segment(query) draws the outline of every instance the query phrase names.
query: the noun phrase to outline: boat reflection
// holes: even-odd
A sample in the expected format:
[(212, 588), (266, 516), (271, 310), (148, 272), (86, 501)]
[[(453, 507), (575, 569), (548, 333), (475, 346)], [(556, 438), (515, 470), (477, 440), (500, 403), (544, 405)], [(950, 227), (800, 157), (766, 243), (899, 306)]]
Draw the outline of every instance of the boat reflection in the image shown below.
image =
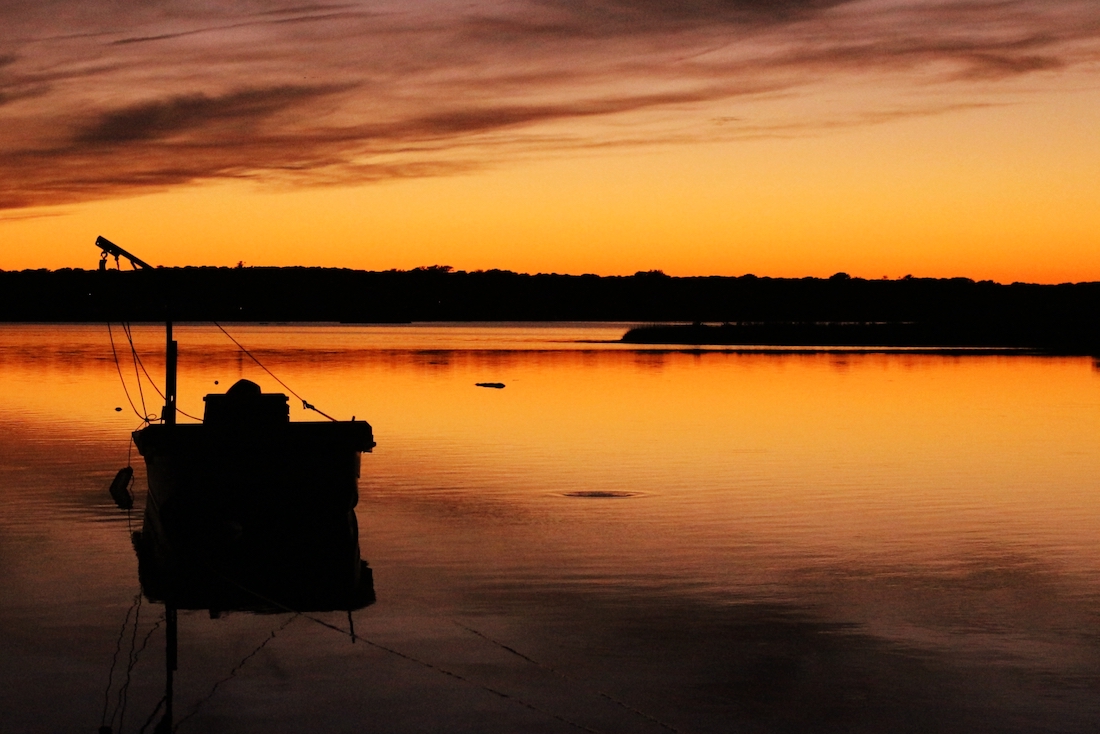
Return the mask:
[(352, 611), (369, 605), (375, 601), (371, 569), (360, 555), (357, 518), (354, 509), (343, 513), (304, 513), (287, 511), (254, 515), (244, 522), (211, 514), (189, 513), (162, 516), (151, 502), (146, 508), (142, 530), (133, 534), (141, 588), (147, 599), (176, 609), (209, 610), (213, 617), (224, 611), (245, 611), (257, 613)]
[[(161, 714), (154, 731), (164, 733), (175, 730), (174, 682), (178, 664), (178, 610), (207, 610), (213, 620), (225, 612), (248, 612), (260, 614), (346, 612), (352, 641), (356, 641), (352, 613), (375, 602), (372, 571), (360, 554), (357, 519), (354, 509), (343, 512), (314, 512), (270, 511), (249, 516), (244, 523), (219, 514), (182, 511), (162, 514), (155, 502), (146, 504), (142, 529), (132, 534), (142, 592), (148, 600), (165, 605), (165, 693), (149, 720)], [(100, 734), (112, 734), (112, 727), (106, 724), (99, 729)]]

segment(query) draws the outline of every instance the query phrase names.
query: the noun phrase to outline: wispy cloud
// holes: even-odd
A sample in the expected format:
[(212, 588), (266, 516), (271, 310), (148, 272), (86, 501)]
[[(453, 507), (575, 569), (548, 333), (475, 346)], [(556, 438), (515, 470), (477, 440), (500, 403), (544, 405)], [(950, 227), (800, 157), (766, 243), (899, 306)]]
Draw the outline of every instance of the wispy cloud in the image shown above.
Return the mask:
[(184, 135), (192, 143), (227, 137), (241, 142), (253, 133), (260, 124), (283, 111), (300, 106), (332, 92), (333, 88), (317, 87), (288, 86), (246, 90), (211, 98), (201, 93), (144, 103), (104, 113), (88, 125), (75, 131), (73, 142), (79, 145), (116, 146), (150, 140), (162, 140)]
[[(162, 0), (124, 8), (67, 0), (6, 5), (0, 12), (6, 31), (0, 53), (0, 209), (46, 206), (142, 192), (225, 177), (300, 184), (363, 182), (396, 177), (443, 175), (561, 149), (800, 134), (999, 102), (1001, 92), (1016, 81), (1095, 68), (1100, 55), (1100, 5), (1091, 0), (528, 0), (474, 3), (453, 0), (287, 5), (265, 0), (226, 3)], [(814, 91), (838, 82), (891, 90), (848, 108), (823, 109)]]

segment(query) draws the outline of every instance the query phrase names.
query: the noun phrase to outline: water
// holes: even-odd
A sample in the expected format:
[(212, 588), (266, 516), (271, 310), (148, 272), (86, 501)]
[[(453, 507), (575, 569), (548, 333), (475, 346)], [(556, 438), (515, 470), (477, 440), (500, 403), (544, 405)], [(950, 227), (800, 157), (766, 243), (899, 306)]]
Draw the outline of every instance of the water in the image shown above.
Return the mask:
[[(908, 354), (791, 354), (639, 350), (613, 344), (624, 324), (362, 326), (240, 325), (229, 330), (289, 386), (326, 413), (371, 421), (379, 447), (364, 458), (358, 513), (361, 551), (374, 570), (377, 603), (353, 614), (357, 641), (321, 623), (347, 630), (345, 614), (180, 613), (174, 717), (179, 731), (286, 732), (705, 732), (1094, 731), (1100, 715), (1100, 374), (1089, 359)], [(130, 518), (111, 503), (106, 484), (127, 459), (128, 433), (139, 423), (122, 391), (104, 326), (0, 326), (0, 731), (93, 732), (106, 714), (118, 730), (137, 732), (153, 712), (165, 687), (163, 607), (138, 598), (137, 562), (128, 534), (139, 527), (145, 477), (136, 454), (138, 508)], [(282, 389), (212, 326), (180, 326), (180, 408), (200, 416), (203, 396), (246, 376), (269, 390)], [(163, 370), (161, 330), (136, 326), (134, 342), (158, 383)], [(116, 326), (121, 365), (140, 413), (128, 345)], [(294, 403), (292, 420), (317, 418)], [(476, 382), (505, 382), (503, 391), (476, 387)], [(145, 385), (146, 413), (160, 410)]]

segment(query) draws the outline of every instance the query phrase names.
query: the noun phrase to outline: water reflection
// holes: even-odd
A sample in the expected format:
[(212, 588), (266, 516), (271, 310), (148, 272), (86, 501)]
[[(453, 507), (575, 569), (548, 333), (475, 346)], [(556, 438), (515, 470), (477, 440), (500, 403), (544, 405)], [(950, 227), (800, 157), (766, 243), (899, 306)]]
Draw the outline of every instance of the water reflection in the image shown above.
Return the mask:
[[(237, 335), (310, 402), (370, 418), (382, 448), (364, 462), (357, 516), (315, 521), (291, 515), (257, 527), (239, 517), (206, 522), (216, 549), (196, 553), (213, 575), (181, 565), (156, 539), (172, 522), (126, 524), (105, 489), (125, 460), (132, 420), (113, 412), (121, 394), (105, 331), (63, 326), (0, 331), (0, 729), (23, 732), (92, 730), (100, 715), (107, 672), (140, 577), (144, 612), (132, 612), (114, 682), (127, 672), (130, 640), (150, 642), (133, 669), (126, 732), (136, 731), (164, 694), (164, 601), (178, 605), (177, 722), (180, 732), (395, 732), (725, 732), (1093, 732), (1100, 717), (1100, 484), (1100, 379), (1091, 359), (906, 354), (844, 355), (844, 369), (828, 354), (641, 353), (587, 342), (555, 351), (542, 331), (400, 327), (373, 329), (242, 326)], [(184, 409), (198, 414), (203, 394), (242, 375), (270, 387), (270, 379), (197, 327), (180, 328)], [(358, 524), (380, 602), (353, 613), (358, 643), (351, 644), (346, 610), (370, 598), (353, 524)], [(135, 334), (152, 370), (163, 338), (158, 328)], [(319, 566), (332, 572), (320, 593), (310, 589)], [(134, 460), (140, 507), (148, 477)], [(477, 382), (505, 382), (505, 390), (479, 390)]]
[(358, 525), (354, 509), (344, 514), (304, 514), (293, 512), (266, 515), (246, 527), (228, 518), (210, 518), (197, 522), (166, 521), (151, 503), (146, 508), (142, 531), (132, 534), (142, 591), (149, 600), (179, 609), (208, 610), (213, 617), (224, 611), (245, 611), (259, 613), (350, 611), (364, 608), (375, 601), (371, 568), (360, 557)]
[[(168, 733), (200, 712), (201, 706), (212, 698), (218, 684), (180, 721), (176, 721), (176, 678), (179, 668), (179, 610), (206, 611), (213, 620), (228, 612), (289, 615), (286, 620), (232, 669), (231, 677), (301, 614), (341, 611), (347, 612), (347, 632), (355, 642), (354, 612), (375, 602), (372, 571), (360, 555), (358, 525), (354, 508), (344, 513), (277, 510), (252, 515), (245, 526), (223, 514), (172, 516), (173, 511), (163, 512), (160, 504), (148, 502), (145, 509), (142, 529), (132, 535), (142, 593), (149, 601), (164, 605), (164, 693), (146, 722), (146, 726), (160, 715), (154, 731)], [(117, 692), (118, 702), (108, 720), (106, 706), (100, 734), (112, 734), (115, 722), (122, 729), (130, 677)], [(141, 650), (135, 649), (139, 620), (134, 616), (127, 677), (132, 673)], [(108, 703), (113, 692), (114, 667), (105, 693)], [(131, 617), (128, 612), (120, 640), (121, 644)], [(147, 644), (155, 626), (144, 636)]]

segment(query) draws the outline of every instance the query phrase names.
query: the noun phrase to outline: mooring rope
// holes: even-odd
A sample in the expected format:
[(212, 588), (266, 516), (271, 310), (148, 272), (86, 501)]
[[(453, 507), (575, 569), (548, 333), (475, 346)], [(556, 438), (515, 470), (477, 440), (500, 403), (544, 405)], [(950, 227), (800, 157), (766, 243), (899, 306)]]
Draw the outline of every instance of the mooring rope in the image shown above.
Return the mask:
[(327, 418), (331, 421), (338, 422), (337, 419), (325, 413), (314, 406), (296, 392), (278, 377), (269, 369), (253, 354), (236, 339), (217, 321), (213, 321), (214, 325), (228, 338), (245, 354), (250, 358), (262, 369), (296, 398), (302, 402), (303, 409), (311, 410)]
[[(123, 375), (114, 340), (111, 322), (107, 322), (112, 352), (121, 383), (128, 402), (135, 414), (143, 421), (142, 425), (158, 420), (158, 414), (147, 412), (141, 382), (141, 376), (138, 372), (139, 368), (160, 398), (167, 401), (164, 393), (150, 375), (133, 342), (130, 322), (119, 322), (127, 338), (134, 362), (142, 411), (138, 411), (128, 389), (126, 381)], [(202, 419), (188, 413), (176, 406), (176, 412), (186, 417), (201, 423)]]
[(114, 360), (126, 398), (136, 416), (143, 420), (143, 424), (149, 422), (149, 417), (138, 411), (131, 397), (122, 372), (113, 337), (113, 331), (110, 322), (107, 322), (108, 331)]
[(167, 695), (163, 695), (151, 713), (139, 730), (139, 734), (144, 734), (149, 725), (151, 724), (167, 700)]
[[(129, 322), (123, 322), (124, 330), (126, 334), (134, 357), (150, 384), (163, 401), (168, 402), (165, 394), (159, 387), (146, 368), (142, 359), (137, 351), (132, 338), (131, 327)], [(177, 405), (176, 412), (186, 417), (201, 423), (203, 420), (180, 409)], [(140, 386), (140, 377), (139, 379), (139, 388)]]
[(474, 681), (460, 674), (369, 639), (353, 631), (347, 630), (307, 613), (298, 611), (276, 600), (270, 598), (242, 584), (238, 581), (221, 573), (216, 573), (219, 577), (260, 600), (275, 607), (319, 625), (348, 637), (354, 641), (360, 641), (370, 646), (482, 690), (565, 724), (573, 728), (593, 734), (603, 734), (597, 730), (593, 729), (536, 706), (522, 699), (495, 688)]
[[(144, 637), (140, 646), (137, 650), (132, 653), (131, 660), (126, 672), (126, 678), (122, 688), (122, 702), (121, 713), (119, 717), (119, 730), (120, 734), (123, 730), (124, 717), (128, 704), (128, 696), (130, 684), (131, 684), (133, 671), (137, 664), (141, 654), (146, 648), (152, 636), (165, 620), (165, 616), (163, 614), (160, 619), (151, 627)], [(135, 639), (137, 628), (138, 620), (135, 616)]]
[(139, 370), (139, 361), (136, 349), (134, 345), (128, 322), (123, 322), (122, 325), (123, 330), (128, 340), (130, 347), (139, 397), (142, 405), (142, 413), (147, 416), (149, 415), (144, 398), (144, 393), (142, 385), (141, 374)]
[[(129, 322), (122, 321), (120, 324), (127, 339), (133, 359), (139, 397), (143, 410), (139, 412), (131, 396), (123, 375), (114, 340), (111, 322), (107, 322), (113, 358), (128, 402), (134, 413), (146, 423), (159, 419), (156, 414), (149, 414), (145, 403), (141, 377), (142, 372), (155, 391), (163, 400), (167, 401), (165, 394), (149, 374), (135, 347)], [(265, 366), (258, 358), (235, 338), (217, 321), (211, 322), (244, 353), (279, 384), (301, 402), (304, 409), (313, 411), (334, 422), (339, 421), (310, 403)], [(199, 422), (204, 422), (199, 418), (187, 413), (176, 406), (176, 411), (186, 417)]]
[(190, 712), (178, 721), (173, 727), (172, 731), (176, 732), (184, 723), (196, 715), (202, 706), (212, 698), (220, 686), (235, 677), (242, 668), (282, 631), (299, 616), (295, 614), (285, 621), (282, 625), (275, 629), (254, 649), (243, 658), (229, 673), (226, 677), (216, 682), (207, 695), (196, 703)]
[[(580, 681), (576, 681), (557, 669), (536, 660), (510, 646), (454, 619), (454, 624), (467, 631), (527, 662), (551, 673), (571, 684), (580, 685)], [(640, 717), (669, 731), (683, 734), (680, 730), (665, 722), (624, 702), (619, 700), (600, 690), (592, 690), (596, 695)]]
[[(122, 649), (123, 640), (131, 618), (135, 610), (140, 608), (141, 593), (139, 591), (128, 609), (119, 633), (109, 672), (108, 680), (104, 695), (104, 706), (101, 718), (101, 729), (108, 725), (107, 715), (110, 704), (110, 695), (113, 684), (113, 678), (119, 655)], [(118, 710), (118, 703), (111, 713), (110, 723), (113, 724)], [(133, 653), (131, 648), (128, 658)], [(136, 633), (136, 621), (135, 623), (135, 635)]]
[(131, 325), (127, 322), (121, 322), (125, 334), (128, 340), (133, 356), (148, 380), (150, 384), (160, 397), (162, 399), (166, 399), (164, 394), (148, 372), (141, 358), (136, 349), (132, 336)]
[(115, 707), (110, 718), (112, 725), (118, 717), (118, 728), (121, 733), (123, 727), (129, 683), (133, 667), (136, 663), (135, 654), (142, 601), (143, 595), (139, 592), (136, 596), (137, 601), (133, 624), (133, 628), (128, 655), (127, 678), (120, 687), (117, 695)]

